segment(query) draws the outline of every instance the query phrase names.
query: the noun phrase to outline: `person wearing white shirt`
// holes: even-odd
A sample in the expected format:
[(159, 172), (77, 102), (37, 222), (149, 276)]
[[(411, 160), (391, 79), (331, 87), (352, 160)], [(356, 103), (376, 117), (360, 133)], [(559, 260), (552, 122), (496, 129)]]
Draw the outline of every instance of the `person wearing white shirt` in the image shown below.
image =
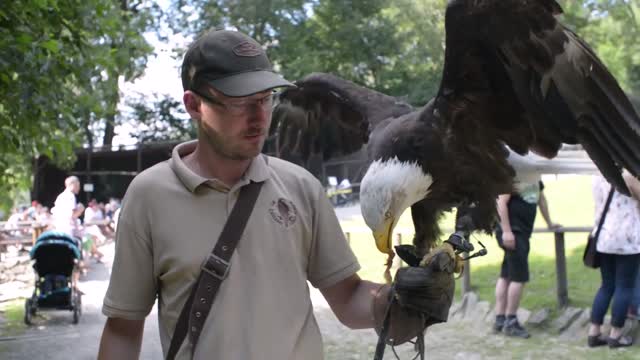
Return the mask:
[(73, 237), (79, 238), (79, 228), (77, 222), (78, 217), (84, 212), (84, 206), (76, 201), (76, 196), (79, 192), (80, 186), (80, 180), (75, 176), (70, 176), (65, 179), (65, 190), (57, 196), (53, 207), (51, 211), (53, 218), (53, 224), (54, 230), (66, 233)]

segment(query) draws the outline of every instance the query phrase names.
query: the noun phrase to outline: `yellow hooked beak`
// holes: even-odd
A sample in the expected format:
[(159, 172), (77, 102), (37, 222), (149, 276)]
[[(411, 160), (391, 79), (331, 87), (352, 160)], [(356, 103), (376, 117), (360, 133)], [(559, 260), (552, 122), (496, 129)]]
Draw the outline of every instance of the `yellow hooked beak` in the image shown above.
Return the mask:
[(381, 253), (389, 254), (393, 253), (392, 246), (392, 235), (395, 219), (392, 217), (386, 219), (381, 229), (377, 231), (373, 231), (373, 235), (378, 249)]

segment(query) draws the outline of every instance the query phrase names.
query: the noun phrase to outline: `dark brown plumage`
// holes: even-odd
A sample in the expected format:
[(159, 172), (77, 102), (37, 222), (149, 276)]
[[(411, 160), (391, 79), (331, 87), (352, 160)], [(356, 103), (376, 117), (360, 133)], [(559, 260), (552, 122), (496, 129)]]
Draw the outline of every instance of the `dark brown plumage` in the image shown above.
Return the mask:
[[(416, 162), (432, 179), (428, 195), (410, 200), (416, 232), (415, 242), (422, 254), (432, 247), (439, 235), (437, 221), (442, 212), (455, 206), (474, 205), (474, 227), (490, 232), (495, 218), (495, 199), (499, 193), (511, 192), (514, 172), (508, 163), (504, 144), (522, 155), (531, 150), (549, 158), (555, 156), (563, 143), (581, 143), (603, 174), (621, 193), (629, 194), (620, 172), (625, 168), (637, 177), (640, 173), (640, 120), (614, 78), (586, 43), (555, 19), (563, 10), (554, 0), (451, 0), (446, 11), (446, 48), (443, 75), (437, 96), (422, 109), (415, 109), (395, 99), (328, 74), (313, 74), (297, 82), (298, 88), (283, 91), (274, 112), (274, 128), (279, 140), (279, 149), (283, 157), (296, 154), (304, 159), (314, 153), (322, 153), (326, 159), (358, 150), (367, 142), (371, 160), (387, 160), (396, 158), (401, 162)], [(364, 216), (373, 231), (387, 231), (386, 215)], [(379, 211), (399, 217), (404, 208), (395, 208), (391, 199), (389, 204), (381, 205)], [(366, 192), (364, 179), (361, 192)], [(407, 189), (397, 189), (396, 195)]]

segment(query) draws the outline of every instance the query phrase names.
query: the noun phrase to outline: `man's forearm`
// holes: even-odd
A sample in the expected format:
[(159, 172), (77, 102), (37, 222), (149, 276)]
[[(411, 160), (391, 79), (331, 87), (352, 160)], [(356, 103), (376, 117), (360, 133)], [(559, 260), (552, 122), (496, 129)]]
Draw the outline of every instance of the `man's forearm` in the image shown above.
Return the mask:
[(353, 296), (349, 302), (345, 307), (341, 320), (345, 325), (352, 329), (357, 329), (374, 328), (374, 319), (372, 311), (372, 301), (383, 285), (365, 280), (361, 280), (354, 290)]
[[(341, 323), (352, 329), (375, 328), (379, 332), (388, 306), (390, 286), (363, 280), (355, 275), (330, 287), (321, 289), (321, 291)], [(404, 342), (414, 337), (424, 328), (424, 322), (422, 317), (402, 309), (396, 302), (392, 309), (389, 336), (400, 343)]]
[(103, 331), (98, 356), (98, 360), (107, 360), (138, 359), (141, 347), (144, 324), (144, 320), (128, 320), (113, 318), (108, 318)]

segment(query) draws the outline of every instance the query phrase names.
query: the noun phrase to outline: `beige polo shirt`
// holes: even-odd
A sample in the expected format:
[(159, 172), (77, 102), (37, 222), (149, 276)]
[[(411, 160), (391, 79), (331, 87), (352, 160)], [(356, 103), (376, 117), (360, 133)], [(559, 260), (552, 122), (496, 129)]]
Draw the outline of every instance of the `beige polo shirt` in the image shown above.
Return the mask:
[[(195, 142), (180, 144), (174, 149), (172, 158), (139, 174), (130, 185), (124, 198), (116, 235), (116, 251), (109, 287), (104, 300), (103, 313), (108, 316), (129, 319), (145, 319), (158, 297), (160, 336), (165, 356), (180, 312), (199, 273), (201, 264), (213, 248), (238, 196), (239, 188), (250, 180), (265, 182), (243, 235), (232, 258), (229, 275), (222, 284), (202, 332), (195, 354), (195, 359), (236, 359), (240, 360), (323, 359), (322, 340), (313, 312), (306, 281), (319, 288), (333, 285), (358, 271), (359, 265), (345, 239), (339, 223), (320, 183), (304, 169), (277, 158), (269, 158), (267, 163), (262, 156), (256, 158), (241, 181), (230, 189), (219, 181), (202, 178), (187, 168), (181, 158), (195, 149)], [(178, 355), (178, 359), (188, 359), (191, 351), (186, 339)]]

